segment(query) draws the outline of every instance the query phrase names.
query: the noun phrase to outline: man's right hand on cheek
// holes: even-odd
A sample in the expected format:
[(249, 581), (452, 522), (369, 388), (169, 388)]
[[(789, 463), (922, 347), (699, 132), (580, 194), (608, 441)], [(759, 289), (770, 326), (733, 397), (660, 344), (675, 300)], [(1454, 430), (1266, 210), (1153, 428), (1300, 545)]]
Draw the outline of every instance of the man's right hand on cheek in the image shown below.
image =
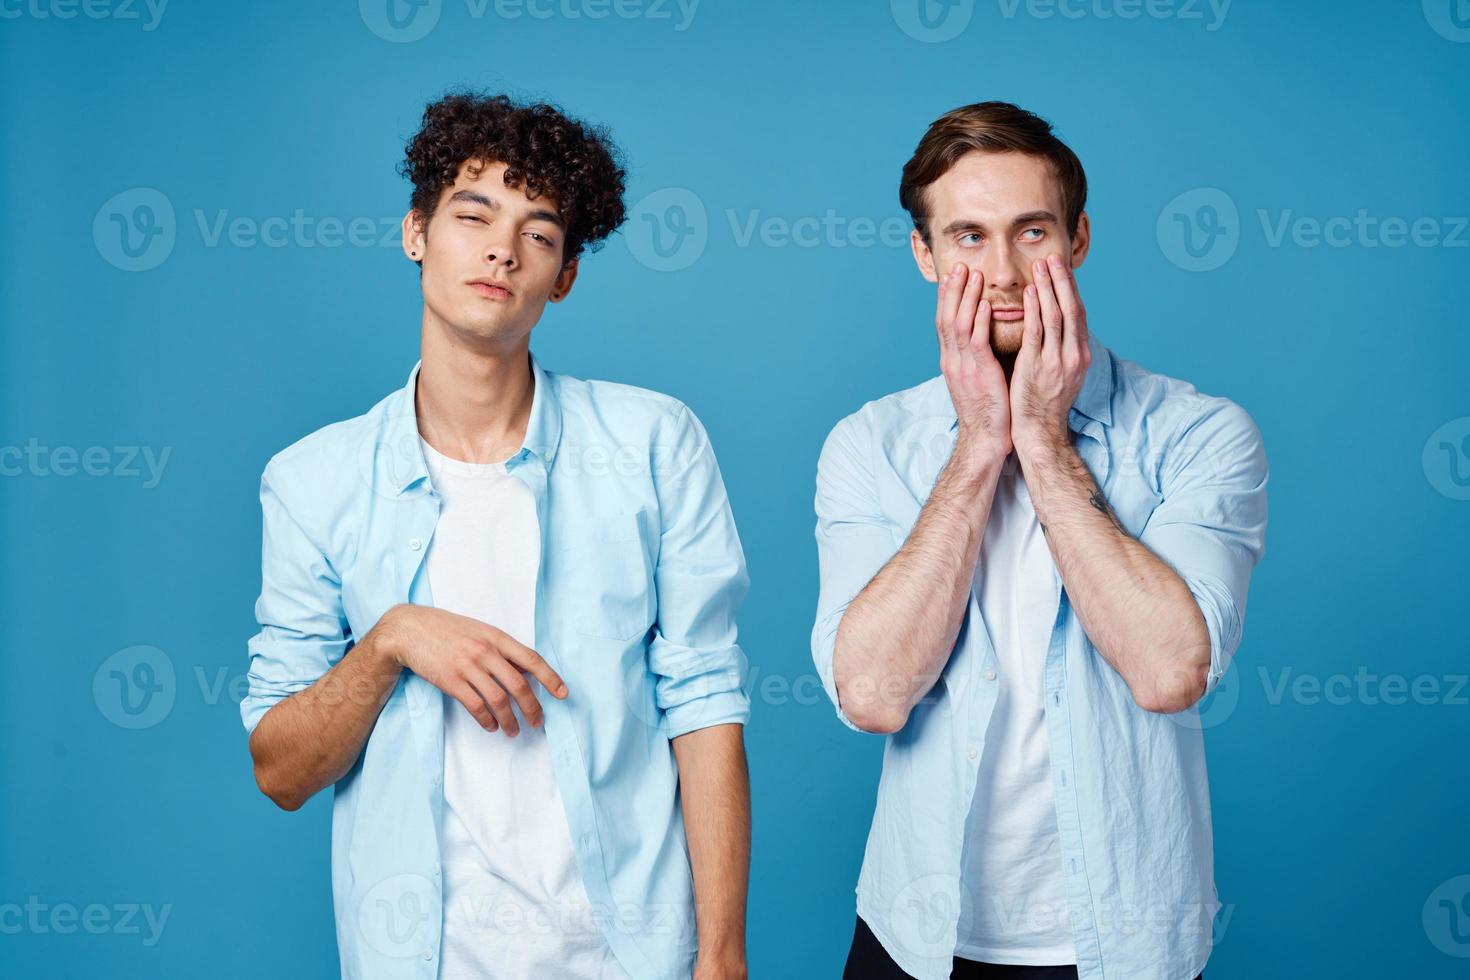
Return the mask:
[(970, 270), (961, 262), (939, 278), (936, 314), (936, 326), (940, 349), (940, 365), (954, 405), (959, 430), (954, 454), (964, 456), (977, 465), (1003, 461), (1012, 451), (1009, 394), (1004, 372), (991, 347), (991, 306), (983, 299), (984, 277), (979, 269)]

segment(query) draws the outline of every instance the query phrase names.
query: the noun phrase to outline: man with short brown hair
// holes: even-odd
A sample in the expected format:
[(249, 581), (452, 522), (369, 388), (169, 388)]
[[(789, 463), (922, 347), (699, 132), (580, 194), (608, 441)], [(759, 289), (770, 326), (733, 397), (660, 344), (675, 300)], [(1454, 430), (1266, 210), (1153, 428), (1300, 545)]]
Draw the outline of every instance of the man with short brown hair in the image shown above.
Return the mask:
[(1217, 910), (1204, 747), (1195, 704), (1217, 686), (1240, 642), (1250, 572), (1264, 551), (1267, 468), (1259, 431), (1241, 407), (1114, 355), (1090, 333), (1075, 276), (1091, 246), (1083, 166), (1044, 120), (1009, 103), (987, 102), (955, 109), (932, 124), (904, 169), (899, 198), (914, 220), (911, 250), (923, 276), (936, 284), (940, 377), (867, 403), (836, 425), (821, 450), (815, 499), (821, 582), (812, 653), (827, 691), (848, 726), (888, 735), (876, 809), (857, 890), (858, 918), (846, 978), (977, 977), (1184, 980), (1200, 975), (1211, 948), (1211, 922)]

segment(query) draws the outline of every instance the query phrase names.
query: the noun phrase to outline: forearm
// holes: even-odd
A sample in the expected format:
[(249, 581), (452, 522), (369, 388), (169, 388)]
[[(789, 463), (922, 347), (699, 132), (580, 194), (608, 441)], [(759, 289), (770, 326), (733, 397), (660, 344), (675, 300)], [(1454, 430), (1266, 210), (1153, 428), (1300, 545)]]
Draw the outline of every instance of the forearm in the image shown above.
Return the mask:
[(952, 652), (966, 609), (1003, 459), (975, 456), (959, 443), (934, 487), (907, 541), (848, 606), (839, 624), (833, 650), (833, 675), (844, 712), (860, 727), (874, 732), (893, 732), (903, 727), (912, 708), (932, 687)]
[(750, 793), (742, 724), (727, 724), (700, 729), (675, 738), (672, 743), (679, 771), (681, 805), (694, 887), (700, 967), (720, 967), (712, 974), (725, 977), (743, 974), (745, 967), (745, 927), (750, 851)]
[(254, 761), (257, 784), (264, 793), (285, 810), (296, 810), (318, 791), (340, 779), (356, 761), (402, 671), (393, 654), (385, 625), (382, 621), (321, 678), (307, 688), (278, 702), (263, 715), (250, 737), (250, 750)]
[(1147, 710), (1169, 712), (1183, 710), (1203, 696), (1210, 657), (1209, 636), (1203, 617), (1186, 583), (1174, 570), (1122, 527), (1083, 461), (1070, 445), (1029, 450), (1022, 459), (1028, 490), (1069, 597), (1089, 640), (1130, 687), (1136, 702)]

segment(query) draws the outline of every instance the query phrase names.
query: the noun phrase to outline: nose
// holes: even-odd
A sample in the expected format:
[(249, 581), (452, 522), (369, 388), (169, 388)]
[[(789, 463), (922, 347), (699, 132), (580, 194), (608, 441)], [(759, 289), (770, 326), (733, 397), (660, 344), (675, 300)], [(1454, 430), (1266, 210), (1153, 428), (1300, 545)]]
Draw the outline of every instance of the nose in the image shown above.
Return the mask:
[(492, 232), (491, 240), (486, 244), (484, 257), (486, 262), (492, 265), (501, 264), (507, 272), (516, 266), (517, 260), (514, 235), (503, 232), (497, 234)]
[(1017, 297), (1027, 282), (1026, 272), (1028, 265), (1027, 257), (1011, 242), (1001, 240), (988, 250), (981, 267), (988, 288), (1008, 297)]

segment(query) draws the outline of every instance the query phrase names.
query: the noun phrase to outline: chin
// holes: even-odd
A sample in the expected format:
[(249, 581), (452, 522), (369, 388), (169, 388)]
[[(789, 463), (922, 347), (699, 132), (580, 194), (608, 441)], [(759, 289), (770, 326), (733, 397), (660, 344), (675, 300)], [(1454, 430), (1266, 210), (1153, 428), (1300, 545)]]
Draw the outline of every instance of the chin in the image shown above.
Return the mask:
[[(991, 344), (993, 352), (999, 357), (1014, 356), (1021, 351), (1024, 334), (1024, 329), (1017, 329), (1008, 323), (993, 323), (992, 327)], [(1018, 321), (1015, 327), (1020, 327), (1022, 322)]]

